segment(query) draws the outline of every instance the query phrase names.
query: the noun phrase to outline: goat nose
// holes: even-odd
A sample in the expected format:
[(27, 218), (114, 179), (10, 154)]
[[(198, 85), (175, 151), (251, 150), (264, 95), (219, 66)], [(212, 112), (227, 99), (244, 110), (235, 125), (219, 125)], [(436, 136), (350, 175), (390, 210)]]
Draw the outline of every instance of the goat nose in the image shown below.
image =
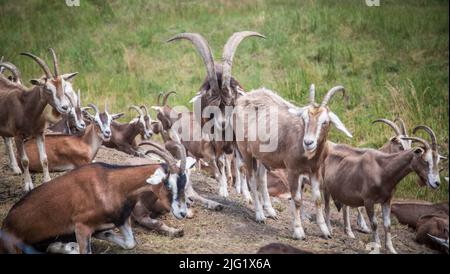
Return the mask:
[(69, 108), (69, 106), (67, 105), (62, 105), (61, 108), (65, 111), (67, 111)]
[(313, 140), (309, 139), (305, 139), (304, 142), (305, 145), (308, 146), (312, 145), (313, 144)]
[(183, 216), (183, 218), (187, 216), (185, 215), (187, 215), (185, 211), (181, 211), (180, 214), (182, 218)]

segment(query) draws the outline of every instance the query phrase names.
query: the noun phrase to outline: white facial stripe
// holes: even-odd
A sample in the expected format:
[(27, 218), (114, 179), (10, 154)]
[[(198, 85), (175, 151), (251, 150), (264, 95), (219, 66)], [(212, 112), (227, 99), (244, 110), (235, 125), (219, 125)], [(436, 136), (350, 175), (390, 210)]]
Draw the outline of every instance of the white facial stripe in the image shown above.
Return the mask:
[(320, 135), (322, 127), (322, 125), (324, 122), (328, 122), (329, 119), (327, 114), (325, 111), (321, 113), (318, 119), (316, 133), (315, 137), (316, 143)]
[(172, 203), (177, 203), (176, 201), (178, 197), (177, 181), (178, 175), (176, 174), (170, 174), (169, 177), (168, 181), (172, 192), (173, 197), (172, 199)]
[(439, 186), (434, 183), (439, 182), (440, 182), (439, 173), (435, 174), (434, 169), (433, 155), (431, 150), (427, 150), (424, 155), (424, 159), (428, 164), (429, 171), (428, 172), (428, 178), (427, 178), (430, 185), (434, 188), (438, 187)]

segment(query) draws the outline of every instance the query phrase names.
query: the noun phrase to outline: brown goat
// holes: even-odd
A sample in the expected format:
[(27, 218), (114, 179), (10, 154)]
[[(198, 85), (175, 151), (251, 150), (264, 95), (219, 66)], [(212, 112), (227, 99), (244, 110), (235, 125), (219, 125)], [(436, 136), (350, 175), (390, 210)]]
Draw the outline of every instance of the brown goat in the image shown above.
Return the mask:
[[(0, 74), (0, 136), (7, 137), (15, 137), (16, 146), (24, 169), (24, 190), (28, 191), (32, 189), (33, 185), (29, 171), (28, 164), (28, 159), (24, 147), (24, 139), (35, 136), (38, 147), (40, 160), (44, 173), (44, 182), (50, 180), (47, 158), (45, 153), (44, 136), (44, 131), (46, 123), (43, 113), (45, 106), (49, 104), (60, 113), (67, 113), (70, 109), (70, 103), (65, 94), (66, 83), (70, 81), (78, 73), (73, 73), (60, 75), (58, 64), (54, 51), (50, 49), (52, 53), (55, 71), (54, 75), (51, 74), (50, 70), (43, 60), (30, 53), (23, 53), (22, 55), (28, 56), (38, 63), (45, 73), (45, 77), (36, 80), (30, 80), (34, 87), (30, 89), (20, 84), (12, 82)], [(6, 65), (3, 62), (1, 65), (10, 70), (10, 66)]]
[(314, 254), (314, 252), (309, 250), (307, 250), (299, 249), (293, 246), (287, 244), (277, 243), (271, 243), (260, 248), (257, 252), (257, 254)]
[[(328, 142), (325, 149), (327, 150), (322, 176), (324, 180), (323, 190), (325, 202), (326, 222), (331, 230), (330, 217), (329, 198), (351, 207), (357, 207), (364, 206), (371, 222), (373, 234), (373, 241), (379, 245), (380, 241), (377, 230), (377, 221), (374, 211), (374, 204), (382, 204), (383, 221), (385, 232), (385, 238), (386, 248), (392, 253), (396, 253), (392, 243), (390, 228), (391, 199), (398, 183), (411, 172), (416, 172), (423, 184), (427, 184), (433, 189), (438, 187), (440, 183), (439, 174), (437, 167), (439, 160), (436, 143), (434, 137), (432, 147), (425, 140), (415, 137), (404, 137), (403, 139), (419, 142), (424, 146), (396, 153), (384, 153), (374, 149), (359, 149), (344, 145), (338, 145)], [(344, 211), (344, 219), (345, 227), (348, 227), (348, 214)]]
[[(185, 197), (186, 175), (186, 165), (194, 163), (184, 156), (179, 164), (168, 152), (155, 144), (153, 149), (148, 150), (146, 154), (152, 153), (162, 158), (167, 163), (136, 166), (113, 166), (102, 163), (89, 164), (69, 172), (53, 180), (49, 183), (40, 186), (23, 197), (19, 202), (14, 205), (3, 222), (2, 230), (12, 235), (26, 244), (33, 245), (65, 235), (75, 235), (81, 253), (91, 253), (90, 245), (91, 235), (98, 238), (114, 242), (125, 248), (133, 248), (136, 244), (132, 232), (129, 217), (135, 205), (142, 195), (147, 193), (156, 201), (156, 193), (162, 191), (168, 196), (171, 202), (171, 211), (176, 218), (185, 218), (187, 209)], [(0, 252), (10, 249), (2, 239), (0, 239)], [(116, 234), (111, 228), (118, 227), (123, 237)]]
[(431, 248), (449, 254), (449, 248), (448, 244), (449, 238), (449, 218), (448, 214), (442, 214), (424, 215), (420, 217), (416, 225), (417, 228), (416, 237), (415, 239), (418, 243), (423, 244)]
[[(82, 136), (68, 135), (46, 135), (45, 147), (47, 152), (48, 160), (48, 168), (52, 171), (65, 171), (73, 169), (92, 162), (101, 146), (103, 142), (111, 137), (111, 132), (110, 125), (112, 120), (119, 118), (122, 114), (115, 114), (111, 115), (107, 111), (100, 113), (98, 107), (89, 103), (90, 108), (94, 109), (96, 113), (93, 117), (85, 111), (85, 115), (93, 122), (88, 126)], [(38, 172), (42, 172), (41, 166), (38, 163), (38, 148), (35, 139), (31, 139), (25, 143), (25, 149), (28, 156), (29, 154), (29, 167), (31, 171)]]
[[(237, 99), (237, 108), (234, 113), (237, 118), (235, 129), (238, 147), (245, 165), (250, 184), (256, 211), (256, 221), (264, 221), (265, 217), (259, 197), (258, 188), (263, 199), (264, 206), (270, 217), (276, 217), (276, 213), (270, 203), (270, 198), (267, 190), (266, 169), (286, 168), (288, 174), (289, 188), (292, 197), (291, 204), (294, 220), (294, 231), (293, 238), (304, 240), (305, 236), (300, 216), (302, 201), (300, 175), (304, 174), (310, 177), (312, 188), (313, 198), (315, 202), (317, 213), (317, 222), (324, 236), (328, 238), (330, 234), (324, 220), (322, 211), (320, 187), (321, 183), (320, 169), (326, 156), (325, 143), (332, 123), (340, 130), (350, 137), (351, 135), (337, 116), (329, 109), (327, 105), (332, 96), (339, 91), (344, 91), (344, 87), (338, 86), (330, 89), (319, 106), (314, 100), (315, 90), (313, 84), (310, 89), (310, 104), (302, 108), (297, 107), (286, 101), (273, 92), (264, 88), (252, 91)], [(259, 123), (269, 121), (271, 132), (264, 136), (255, 132), (258, 127), (267, 128), (265, 124)], [(274, 148), (269, 147), (262, 150), (264, 143), (260, 140), (274, 140)], [(256, 137), (255, 142), (248, 137), (255, 133)], [(259, 115), (258, 121), (256, 117), (255, 112)], [(275, 117), (275, 121), (272, 120), (272, 113)]]
[[(237, 99), (245, 93), (244, 90), (232, 75), (231, 72), (234, 55), (238, 46), (245, 38), (254, 36), (255, 37), (265, 38), (264, 36), (256, 32), (249, 31), (235, 32), (227, 41), (223, 50), (222, 63), (215, 63), (212, 52), (206, 40), (200, 34), (194, 33), (182, 33), (175, 36), (167, 41), (170, 42), (175, 40), (186, 39), (193, 43), (201, 56), (207, 71), (207, 76), (196, 96), (190, 101), (199, 107), (194, 107), (194, 112), (200, 111), (202, 115), (207, 107), (216, 107), (221, 111), (213, 113), (213, 117), (204, 118), (201, 114), (201, 121), (197, 121), (203, 128), (207, 122), (214, 120), (214, 128), (211, 130), (216, 132), (201, 133), (204, 135), (210, 135), (206, 139), (211, 141), (216, 160), (219, 164), (220, 178), (219, 182), (220, 186), (219, 191), (219, 196), (228, 197), (227, 180), (226, 175), (224, 171), (226, 163), (224, 154), (228, 154), (235, 153), (235, 144), (234, 140), (226, 140), (223, 136), (230, 127), (230, 113), (227, 113), (227, 107), (234, 107)], [(238, 167), (236, 172), (240, 173), (240, 167)], [(223, 138), (215, 138), (220, 135)]]

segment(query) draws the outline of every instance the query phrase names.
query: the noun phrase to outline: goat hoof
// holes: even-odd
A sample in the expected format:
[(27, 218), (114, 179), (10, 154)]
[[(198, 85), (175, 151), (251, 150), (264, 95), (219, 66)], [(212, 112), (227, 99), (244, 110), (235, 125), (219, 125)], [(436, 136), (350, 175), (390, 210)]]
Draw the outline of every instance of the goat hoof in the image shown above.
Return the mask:
[(306, 238), (304, 231), (294, 231), (293, 238), (293, 239), (298, 240), (305, 240)]
[(355, 239), (356, 238), (353, 232), (351, 231), (347, 231), (346, 234), (349, 238)]
[(176, 229), (170, 233), (169, 234), (170, 237), (175, 238), (183, 237), (184, 235), (184, 230), (182, 229)]
[(213, 208), (215, 211), (221, 211), (223, 209), (223, 205), (219, 204), (217, 205)]

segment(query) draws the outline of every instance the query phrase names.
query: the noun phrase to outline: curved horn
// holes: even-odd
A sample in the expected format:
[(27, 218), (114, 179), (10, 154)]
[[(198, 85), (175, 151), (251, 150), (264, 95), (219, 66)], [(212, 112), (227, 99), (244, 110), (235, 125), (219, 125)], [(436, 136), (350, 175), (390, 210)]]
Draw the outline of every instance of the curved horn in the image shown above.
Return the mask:
[(228, 40), (225, 45), (223, 50), (222, 63), (222, 69), (223, 67), (222, 76), (222, 87), (227, 87), (230, 91), (231, 77), (231, 70), (233, 62), (234, 55), (236, 50), (239, 45), (245, 38), (253, 36), (260, 37), (265, 39), (266, 37), (261, 34), (257, 32), (249, 31), (243, 31), (241, 32), (237, 32), (232, 35)]
[(395, 132), (397, 136), (402, 135), (399, 128), (398, 127), (395, 123), (389, 120), (385, 119), (379, 119), (375, 120), (371, 123), (381, 122), (386, 124), (390, 126)]
[(171, 172), (176, 172), (176, 165), (174, 161), (168, 155), (162, 151), (161, 151), (158, 149), (152, 148), (154, 149), (149, 149), (143, 154), (147, 155), (150, 154), (155, 154), (159, 156), (168, 164), (170, 169), (171, 169)]
[(165, 106), (167, 102), (168, 97), (172, 94), (176, 94), (176, 93), (175, 91), (171, 91), (167, 93), (166, 93), (163, 98), (162, 106)]
[(52, 78), (52, 76), (51, 72), (47, 64), (40, 58), (28, 52), (24, 52), (20, 54), (26, 56), (27, 56), (33, 59), (43, 70), (48, 80)]
[(415, 137), (401, 137), (401, 139), (406, 140), (410, 140), (414, 142), (418, 142), (423, 144), (427, 150), (430, 149), (430, 144), (429, 146), (428, 142), (421, 138)]
[(429, 127), (425, 125), (417, 125), (413, 130), (413, 134), (414, 134), (419, 130), (421, 129), (427, 132), (429, 135), (431, 139), (431, 146), (434, 151), (438, 150), (437, 149), (437, 139), (435, 134), (433, 130)]
[(163, 95), (163, 94), (161, 91), (158, 95), (157, 100), (157, 106), (161, 106), (160, 100)]
[(9, 62), (0, 62), (0, 68), (4, 68), (8, 70), (12, 73), (14, 82), (18, 83), (17, 82), (20, 80), (21, 74), (20, 76), (20, 71), (18, 70), (16, 66)]
[(54, 68), (54, 76), (55, 78), (59, 76), (59, 65), (57, 57), (55, 52), (53, 48), (49, 48), (50, 53), (51, 51), (52, 57)]
[(144, 116), (141, 109), (134, 105), (131, 105), (131, 107), (130, 105), (128, 109), (130, 110), (133, 109), (137, 111), (139, 115), (140, 116)]
[(93, 109), (96, 113), (96, 114), (99, 113), (100, 113), (100, 112), (97, 106), (91, 103), (89, 103), (88, 106)]
[(323, 100), (321, 104), (322, 107), (324, 107), (328, 104), (329, 100), (333, 97), (336, 92), (340, 91), (344, 92), (343, 93), (345, 97), (345, 90), (343, 86), (336, 86), (334, 87), (328, 91)]
[(404, 123), (403, 119), (402, 119), (398, 117), (396, 118), (395, 118), (394, 122), (397, 123), (397, 121), (400, 125), (401, 130), (403, 135), (406, 136), (408, 136), (405, 123)]
[(145, 111), (145, 115), (149, 115), (147, 106), (146, 105), (142, 105), (141, 104), (140, 109), (143, 109)]
[(164, 148), (160, 145), (156, 143), (152, 142), (142, 142), (137, 146), (148, 145), (153, 146), (160, 154), (157, 155), (161, 156), (171, 167), (173, 172), (176, 172), (176, 161), (174, 157)]
[(190, 41), (194, 44), (202, 58), (203, 61), (206, 67), (209, 85), (211, 90), (215, 92), (219, 91), (219, 86), (215, 69), (215, 63), (213, 57), (212, 52), (207, 42), (200, 34), (196, 33), (183, 33), (176, 35), (166, 42), (171, 42), (175, 40), (185, 39)]
[(309, 91), (309, 101), (310, 105), (314, 105), (315, 103), (315, 85), (313, 84), (311, 84)]

